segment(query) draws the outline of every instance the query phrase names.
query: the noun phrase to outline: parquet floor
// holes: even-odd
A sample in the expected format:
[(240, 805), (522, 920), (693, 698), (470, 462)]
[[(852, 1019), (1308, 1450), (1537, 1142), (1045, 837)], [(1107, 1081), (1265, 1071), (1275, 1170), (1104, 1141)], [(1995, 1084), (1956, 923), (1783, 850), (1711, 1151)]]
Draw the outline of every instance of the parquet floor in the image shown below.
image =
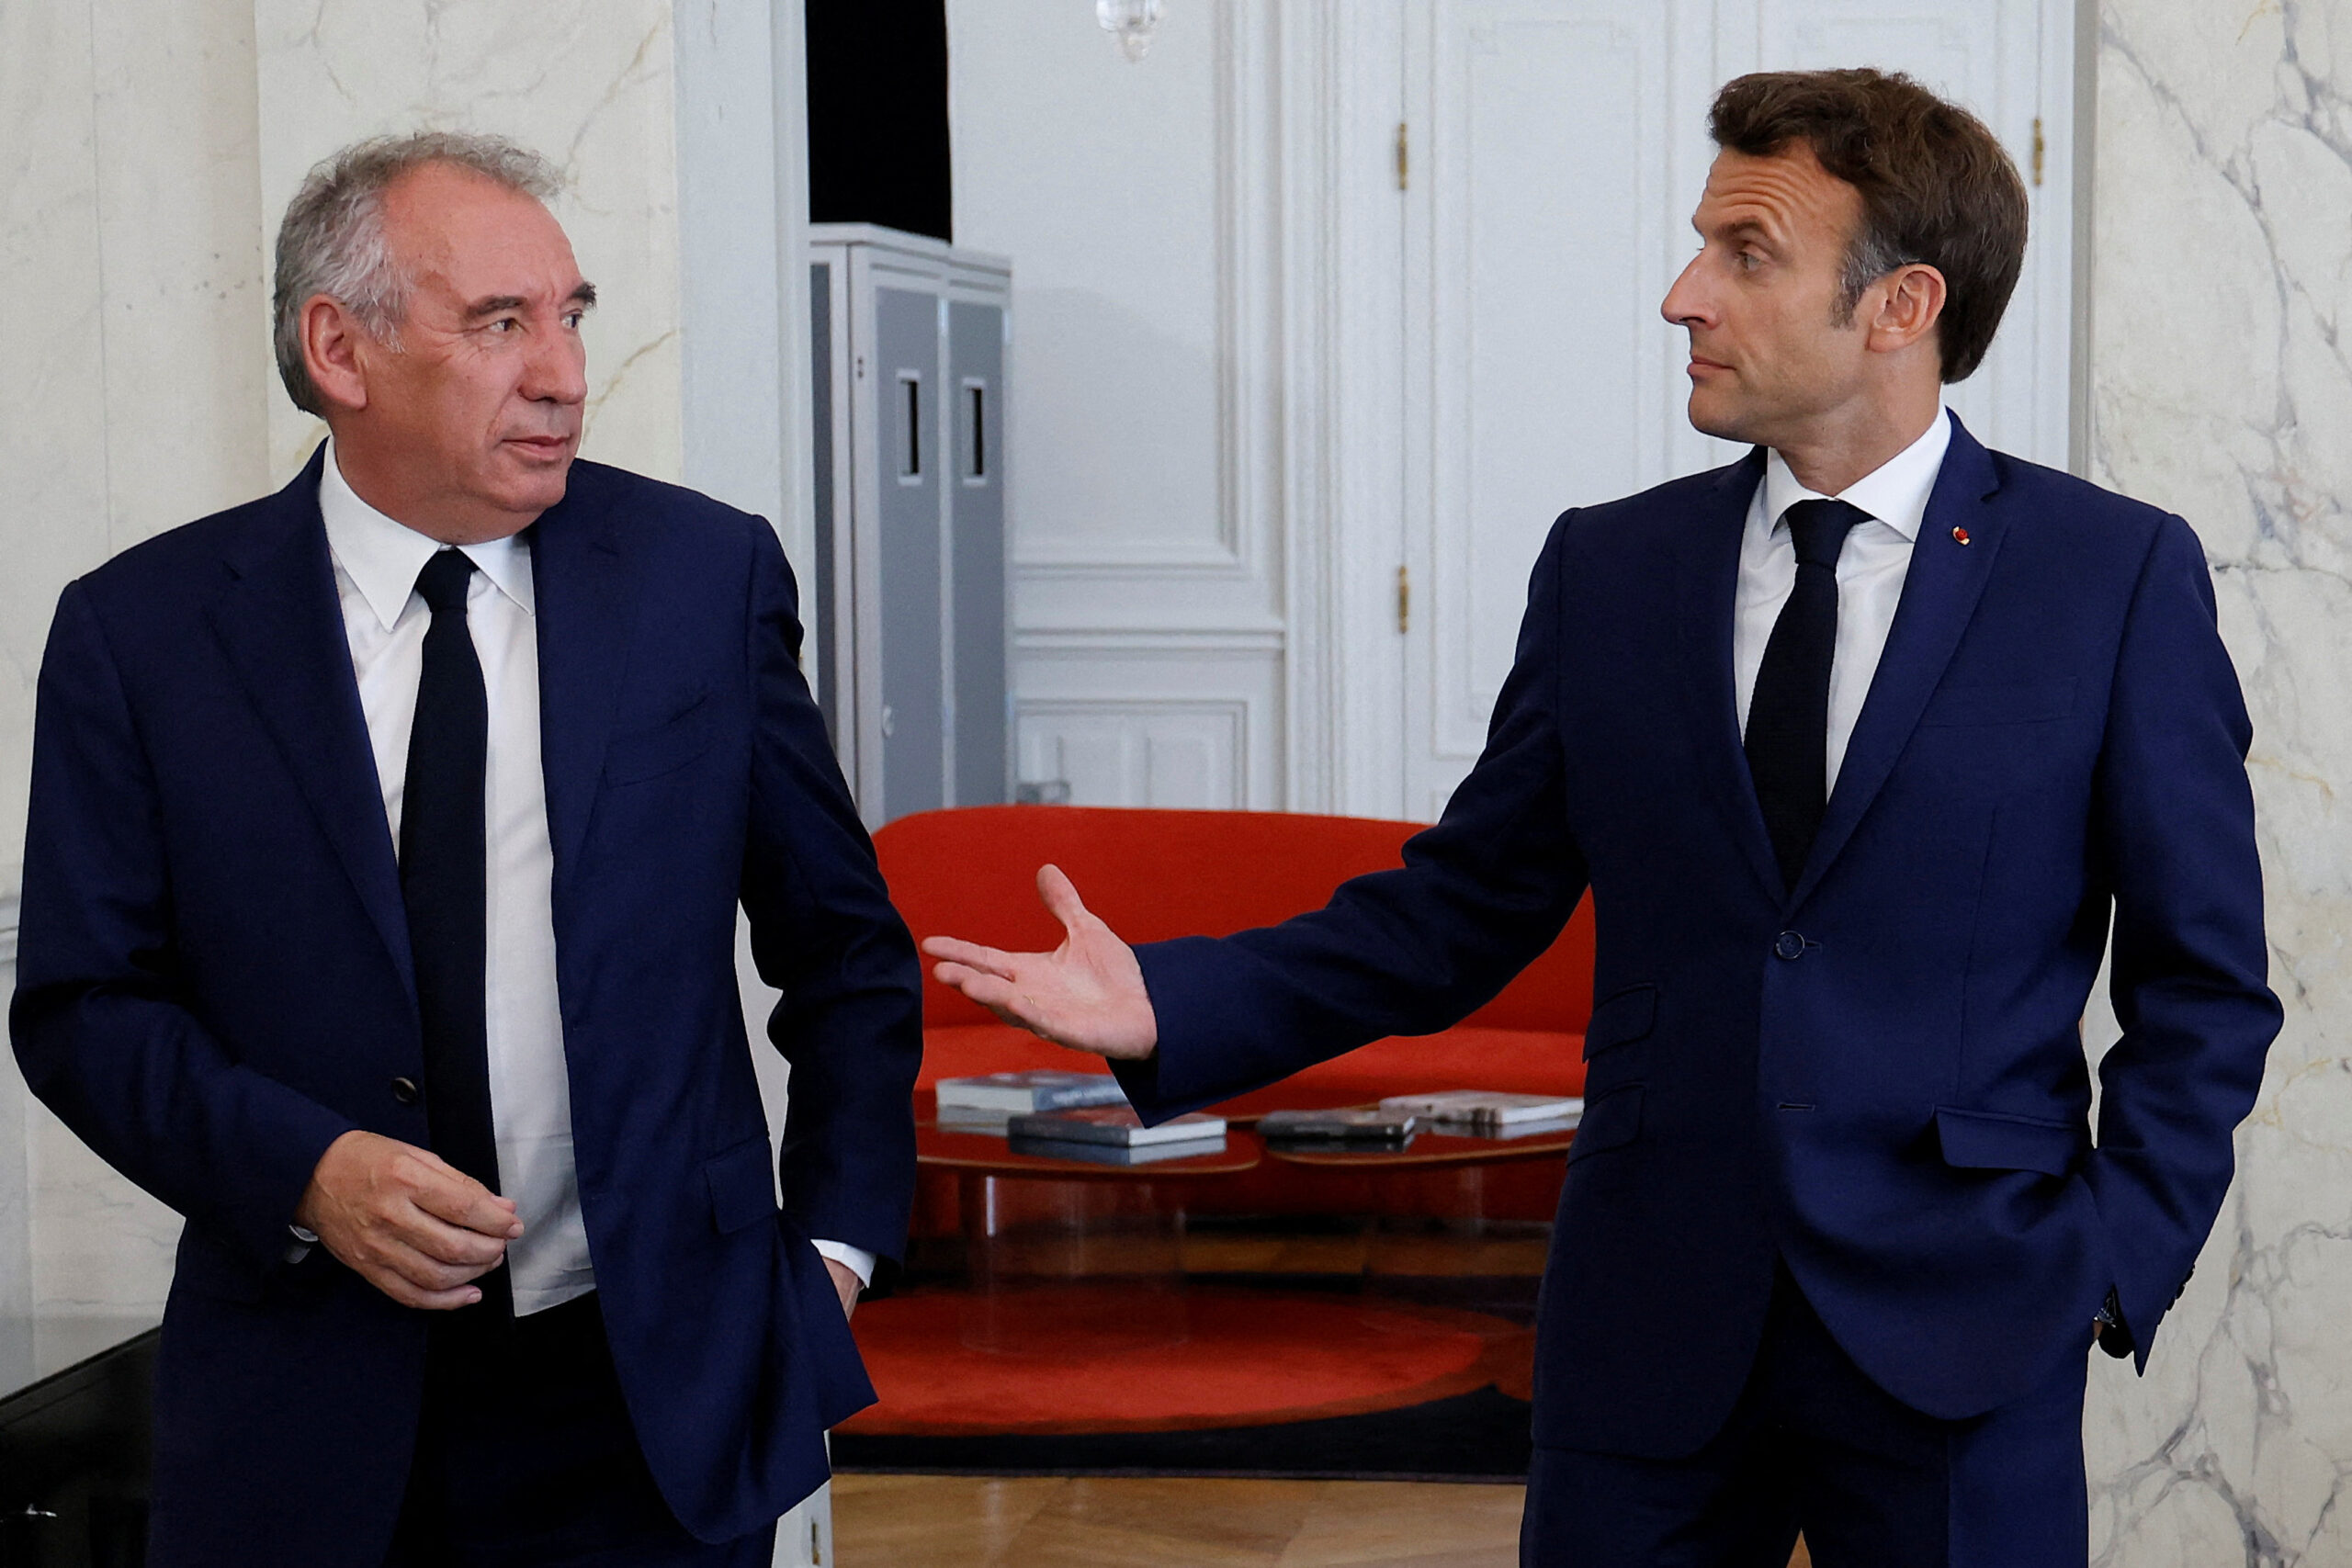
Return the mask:
[[(1513, 1568), (1522, 1488), (1513, 1486), (1367, 1482), (1096, 1478), (1017, 1478), (842, 1475), (832, 1483), (835, 1552), (840, 1568), (1337, 1568), (1345, 1563), (1393, 1568)], [(1802, 1549), (1791, 1568), (1806, 1568)]]

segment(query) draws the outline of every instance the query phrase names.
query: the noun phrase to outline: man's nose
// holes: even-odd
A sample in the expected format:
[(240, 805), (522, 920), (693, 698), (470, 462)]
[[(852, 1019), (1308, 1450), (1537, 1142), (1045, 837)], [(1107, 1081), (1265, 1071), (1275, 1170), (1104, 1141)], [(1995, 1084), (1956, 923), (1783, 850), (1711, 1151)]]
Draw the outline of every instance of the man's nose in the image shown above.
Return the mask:
[(537, 337), (526, 357), (522, 394), (533, 400), (548, 400), (569, 405), (583, 403), (587, 395), (584, 345), (576, 333), (567, 333)]
[(1661, 304), (1661, 315), (1670, 323), (1685, 326), (1712, 324), (1712, 317), (1698, 278), (1700, 258), (1694, 257), (1686, 266), (1668, 291)]

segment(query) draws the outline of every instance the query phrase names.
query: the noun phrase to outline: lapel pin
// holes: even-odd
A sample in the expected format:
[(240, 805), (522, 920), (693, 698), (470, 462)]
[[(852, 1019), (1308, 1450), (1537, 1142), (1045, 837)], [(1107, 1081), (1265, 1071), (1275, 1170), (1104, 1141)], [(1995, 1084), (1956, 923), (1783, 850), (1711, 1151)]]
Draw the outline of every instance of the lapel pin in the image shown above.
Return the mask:
[(1966, 529), (1961, 526), (1955, 526), (1951, 531), (1951, 536), (1955, 542), (1965, 547), (1971, 543), (1971, 536)]

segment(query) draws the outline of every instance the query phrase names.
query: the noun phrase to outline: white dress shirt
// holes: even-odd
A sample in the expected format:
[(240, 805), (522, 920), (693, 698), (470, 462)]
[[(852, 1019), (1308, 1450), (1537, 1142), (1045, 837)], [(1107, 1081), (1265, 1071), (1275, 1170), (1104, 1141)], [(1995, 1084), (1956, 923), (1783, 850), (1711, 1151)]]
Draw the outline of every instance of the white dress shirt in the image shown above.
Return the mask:
[(1784, 514), (1798, 502), (1817, 499), (1838, 499), (1870, 514), (1846, 536), (1837, 567), (1838, 618), (1829, 686), (1826, 744), (1826, 782), (1832, 790), (1883, 653), (1928, 501), (1951, 440), (1950, 415), (1941, 411), (1925, 433), (1910, 446), (1834, 498), (1822, 498), (1801, 484), (1777, 450), (1769, 453), (1764, 474), (1749, 507), (1740, 551), (1733, 649), (1736, 698), (1740, 733), (1745, 735), (1756, 681), (1770, 637), (1794, 585), (1798, 560)]
[[(487, 1057), (501, 1191), (514, 1201), (526, 1229), (506, 1256), (517, 1316), (550, 1308), (594, 1289), (594, 1275), (579, 1198), (558, 987), (550, 894), (553, 865), (541, 761), (537, 650), (532, 561), (528, 545), (516, 536), (462, 548), (477, 568), (467, 601), (468, 624), (483, 677), (488, 717), (485, 818)], [(406, 764), (430, 611), (413, 591), (418, 573), (443, 546), (370, 506), (344, 479), (330, 443), (319, 495), (351, 658), (392, 841), (399, 842)], [(819, 1241), (816, 1247), (870, 1282), (873, 1255), (840, 1243)]]

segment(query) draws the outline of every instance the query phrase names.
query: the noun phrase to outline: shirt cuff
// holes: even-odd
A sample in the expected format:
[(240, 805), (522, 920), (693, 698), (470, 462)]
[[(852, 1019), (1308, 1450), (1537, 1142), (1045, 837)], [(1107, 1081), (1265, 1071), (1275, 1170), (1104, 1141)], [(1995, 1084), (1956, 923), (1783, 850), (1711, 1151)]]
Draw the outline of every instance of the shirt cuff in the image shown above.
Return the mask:
[(856, 1274), (862, 1287), (870, 1287), (876, 1261), (875, 1254), (847, 1244), (818, 1238), (811, 1243), (821, 1257), (842, 1264)]

